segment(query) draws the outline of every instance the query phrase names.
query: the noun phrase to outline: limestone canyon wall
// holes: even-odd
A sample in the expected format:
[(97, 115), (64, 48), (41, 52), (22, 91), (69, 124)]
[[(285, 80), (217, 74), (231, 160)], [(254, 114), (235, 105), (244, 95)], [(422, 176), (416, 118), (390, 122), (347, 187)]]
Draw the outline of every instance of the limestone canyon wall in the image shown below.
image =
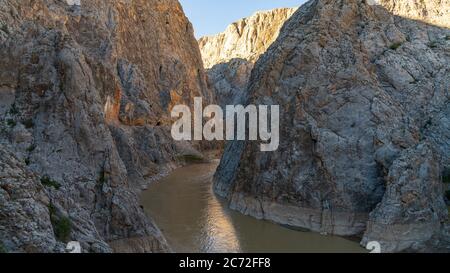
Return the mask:
[(296, 8), (281, 8), (273, 10), (257, 12), (253, 15), (233, 23), (222, 33), (212, 36), (203, 37), (199, 40), (199, 44), (204, 64), (207, 71), (209, 84), (214, 91), (218, 101), (222, 106), (230, 104), (238, 104), (245, 100), (246, 90), (254, 64), (258, 59), (278, 37), (281, 28), (290, 17), (295, 12)]
[[(0, 0), (0, 130), (0, 242), (3, 249), (14, 252), (62, 252), (68, 240), (80, 241), (85, 252), (111, 252), (116, 245), (122, 251), (169, 251), (168, 247), (158, 228), (145, 215), (138, 202), (137, 192), (152, 179), (176, 165), (177, 156), (187, 151), (194, 151), (190, 144), (174, 143), (170, 135), (169, 111), (174, 104), (192, 102), (193, 96), (203, 96), (206, 103), (213, 97), (208, 89), (198, 44), (193, 35), (193, 29), (177, 0), (88, 0), (74, 1), (52, 0)], [(133, 247), (127, 245), (127, 239), (132, 240)]]
[(445, 204), (442, 179), (443, 173), (450, 168), (450, 103), (450, 58), (449, 1), (379, 1), (377, 6), (361, 0), (311, 0), (305, 4), (287, 21), (278, 38), (256, 64), (250, 79), (247, 104), (280, 104), (280, 149), (271, 153), (262, 153), (258, 142), (233, 142), (228, 144), (215, 178), (215, 192), (230, 199), (231, 207), (246, 214), (288, 225), (306, 228), (323, 233), (363, 237), (362, 245), (371, 240), (379, 241), (385, 252), (438, 250), (449, 251), (450, 246), (447, 209)]

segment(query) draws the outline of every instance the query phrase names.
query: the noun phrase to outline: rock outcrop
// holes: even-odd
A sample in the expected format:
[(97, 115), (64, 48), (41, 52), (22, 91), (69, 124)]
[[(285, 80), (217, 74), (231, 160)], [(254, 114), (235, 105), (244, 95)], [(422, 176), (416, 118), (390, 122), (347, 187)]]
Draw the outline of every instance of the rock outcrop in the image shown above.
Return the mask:
[(0, 241), (2, 248), (12, 252), (63, 252), (67, 240), (80, 241), (85, 252), (136, 251), (169, 251), (168, 247), (158, 228), (144, 214), (137, 197), (139, 190), (151, 180), (174, 166), (179, 154), (193, 150), (189, 143), (183, 144), (174, 143), (170, 135), (170, 110), (173, 105), (181, 103), (190, 104), (194, 96), (203, 96), (206, 104), (212, 97), (208, 90), (200, 53), (192, 28), (177, 0), (64, 1), (60, 0), (0, 0), (0, 143)]
[[(380, 5), (371, 5), (361, 0), (312, 0), (303, 5), (286, 23), (277, 40), (257, 62), (250, 78), (247, 104), (280, 104), (280, 149), (270, 153), (261, 152), (259, 142), (233, 142), (228, 144), (215, 177), (215, 192), (230, 199), (230, 206), (246, 214), (288, 225), (306, 228), (323, 233), (363, 237), (363, 244), (369, 241), (379, 241), (385, 252), (438, 250), (449, 251), (448, 229), (445, 225), (448, 215), (444, 200), (442, 172), (450, 166), (450, 92), (450, 30), (444, 27), (449, 20), (448, 1), (378, 1)], [(421, 5), (425, 10), (415, 12), (413, 2)], [(442, 23), (436, 25), (436, 18)]]
[(281, 8), (268, 11), (257, 12), (253, 15), (247, 18), (242, 19), (229, 25), (224, 32), (216, 35), (203, 37), (199, 39), (199, 44), (205, 68), (209, 69), (218, 64), (228, 62), (234, 59), (243, 59), (252, 62), (256, 62), (261, 54), (265, 53), (271, 44), (275, 41), (279, 34), (281, 28), (284, 24), (296, 10), (295, 8)]
[(434, 25), (443, 27), (450, 28), (450, 19), (448, 15), (450, 12), (450, 2), (447, 0), (433, 0), (429, 1), (413, 0), (407, 1), (385, 0), (371, 0), (376, 4), (382, 5), (387, 9), (397, 15), (411, 19), (421, 21), (425, 21), (429, 23)]
[(207, 70), (208, 78), (208, 83), (215, 92), (218, 101), (220, 105), (239, 104), (245, 100), (245, 93), (252, 69), (255, 63), (261, 55), (265, 52), (278, 36), (281, 28), (284, 24), (296, 10), (295, 8), (281, 8), (268, 11), (258, 12), (251, 16), (233, 23), (222, 33), (212, 36), (203, 37), (199, 40), (199, 44), (204, 64)]

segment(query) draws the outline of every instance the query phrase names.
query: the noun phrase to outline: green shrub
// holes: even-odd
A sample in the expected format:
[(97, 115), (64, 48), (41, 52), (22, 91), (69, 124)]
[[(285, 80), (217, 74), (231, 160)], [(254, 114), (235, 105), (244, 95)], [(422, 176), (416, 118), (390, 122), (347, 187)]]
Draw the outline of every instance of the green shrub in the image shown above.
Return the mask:
[(427, 45), (431, 48), (436, 48), (438, 45), (436, 41), (433, 41), (431, 42)]
[(1, 30), (7, 34), (10, 34), (8, 27), (6, 24), (2, 24), (0, 27)]
[(450, 184), (450, 175), (446, 174), (448, 175), (444, 175), (443, 178), (443, 183)]
[(36, 147), (34, 144), (33, 144), (29, 146), (26, 151), (30, 153), (34, 151)]
[(29, 129), (34, 127), (34, 123), (32, 119), (27, 119), (23, 121), (22, 120), (22, 124), (26, 127), (25, 128)]
[(12, 105), (9, 112), (11, 115), (17, 115), (19, 112), (17, 108), (15, 103), (13, 104)]
[(63, 217), (58, 217), (57, 215), (55, 206), (51, 203), (50, 203), (48, 207), (50, 215), (50, 219), (53, 227), (55, 237), (60, 241), (63, 242), (68, 242), (70, 239), (70, 237), (72, 229), (72, 225), (71, 220), (67, 217), (61, 216)]
[(70, 241), (70, 237), (72, 226), (70, 219), (66, 217), (61, 217), (60, 219), (55, 222), (53, 226), (54, 228), (54, 233), (56, 237), (59, 241), (66, 242)]
[(447, 35), (445, 38), (447, 41), (450, 40), (450, 35)]
[(176, 158), (181, 161), (185, 161), (187, 163), (200, 163), (205, 161), (205, 160), (202, 156), (190, 154), (186, 154), (188, 155), (181, 155)]
[(97, 179), (98, 184), (102, 185), (106, 182), (105, 171), (103, 170), (101, 170), (99, 174), (99, 176), (98, 181)]
[(0, 253), (7, 253), (7, 251), (3, 244), (3, 243), (0, 242)]
[(445, 194), (446, 197), (449, 201), (450, 199), (450, 190), (447, 190)]
[(31, 159), (27, 158), (25, 159), (25, 163), (27, 166), (30, 165), (30, 160)]
[(16, 121), (15, 121), (12, 119), (8, 119), (7, 121), (7, 125), (12, 128), (16, 126), (17, 125)]
[(43, 185), (47, 187), (52, 187), (56, 189), (57, 190), (59, 190), (61, 186), (59, 183), (51, 179), (47, 176), (43, 176), (41, 179), (42, 186)]
[(54, 205), (52, 204), (54, 203), (50, 203), (48, 206), (49, 214), (50, 214), (50, 218), (52, 218), (55, 214), (56, 216), (56, 209)]
[(443, 183), (448, 184), (450, 184), (450, 169), (445, 169), (442, 175), (442, 179)]
[(393, 44), (389, 47), (391, 50), (396, 50), (403, 44), (401, 43), (395, 43)]

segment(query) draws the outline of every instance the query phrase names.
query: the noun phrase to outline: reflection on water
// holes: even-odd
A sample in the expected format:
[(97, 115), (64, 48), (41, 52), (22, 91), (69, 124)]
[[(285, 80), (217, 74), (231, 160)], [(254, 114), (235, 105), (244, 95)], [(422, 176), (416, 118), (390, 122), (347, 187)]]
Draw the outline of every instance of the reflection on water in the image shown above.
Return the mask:
[(361, 252), (365, 251), (357, 243), (338, 237), (323, 236), (316, 233), (294, 231), (266, 221), (257, 220), (228, 209), (225, 201), (213, 194), (211, 182), (218, 162), (207, 164), (200, 164), (192, 165), (176, 170), (172, 174), (153, 185), (146, 191), (142, 195), (141, 201), (146, 211), (153, 218), (164, 234), (173, 250), (177, 252), (206, 252), (210, 253), (219, 252)]

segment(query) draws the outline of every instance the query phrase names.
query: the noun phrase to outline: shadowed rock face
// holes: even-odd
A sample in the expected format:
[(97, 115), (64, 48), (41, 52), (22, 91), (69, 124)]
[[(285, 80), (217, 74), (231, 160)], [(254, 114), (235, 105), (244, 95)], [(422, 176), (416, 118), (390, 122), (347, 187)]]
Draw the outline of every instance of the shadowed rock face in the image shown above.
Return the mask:
[(247, 92), (246, 94), (247, 87), (254, 64), (251, 62), (244, 59), (237, 58), (229, 61), (230, 62), (218, 64), (207, 70), (209, 87), (210, 86), (215, 94), (218, 102), (221, 107), (226, 107), (226, 105), (236, 105), (243, 104), (247, 97)]
[(203, 37), (199, 40), (199, 44), (204, 64), (207, 69), (208, 79), (209, 84), (214, 90), (218, 101), (221, 106), (233, 104), (240, 104), (244, 102), (247, 86), (254, 64), (276, 39), (282, 26), (290, 17), (295, 12), (296, 8), (281, 8), (268, 11), (258, 12), (250, 17), (242, 19), (232, 24), (222, 33), (212, 36)]
[[(215, 178), (215, 191), (229, 199), (231, 207), (244, 213), (280, 223), (338, 235), (364, 235), (363, 244), (374, 239), (381, 242), (383, 251), (434, 250), (449, 250), (448, 238), (443, 238), (448, 213), (445, 205), (441, 173), (450, 165), (450, 121), (449, 88), (450, 82), (449, 29), (432, 25), (422, 11), (424, 22), (394, 15), (400, 6), (368, 5), (365, 1), (349, 0), (344, 1), (316, 0), (305, 3), (285, 24), (278, 39), (257, 62), (250, 78), (248, 104), (279, 104), (281, 109), (280, 126), (280, 149), (272, 153), (259, 152), (259, 143), (232, 142), (228, 144)], [(445, 10), (448, 1), (424, 1), (433, 4), (436, 10)], [(449, 13), (442, 15), (448, 21)]]
[[(0, 0), (0, 130), (0, 216), (0, 242), (7, 251), (28, 251), (37, 252), (64, 251), (63, 241), (72, 240), (80, 241), (84, 251), (108, 252), (113, 250), (108, 243), (121, 251), (167, 251), (168, 247), (160, 232), (139, 206), (136, 192), (152, 179), (173, 167), (177, 154), (195, 150), (188, 144), (175, 144), (170, 136), (170, 111), (172, 106), (179, 103), (190, 103), (195, 96), (203, 96), (206, 103), (212, 99), (206, 83), (199, 49), (190, 24), (177, 0), (90, 1), (24, 0)], [(72, 226), (67, 236), (67, 222)]]

